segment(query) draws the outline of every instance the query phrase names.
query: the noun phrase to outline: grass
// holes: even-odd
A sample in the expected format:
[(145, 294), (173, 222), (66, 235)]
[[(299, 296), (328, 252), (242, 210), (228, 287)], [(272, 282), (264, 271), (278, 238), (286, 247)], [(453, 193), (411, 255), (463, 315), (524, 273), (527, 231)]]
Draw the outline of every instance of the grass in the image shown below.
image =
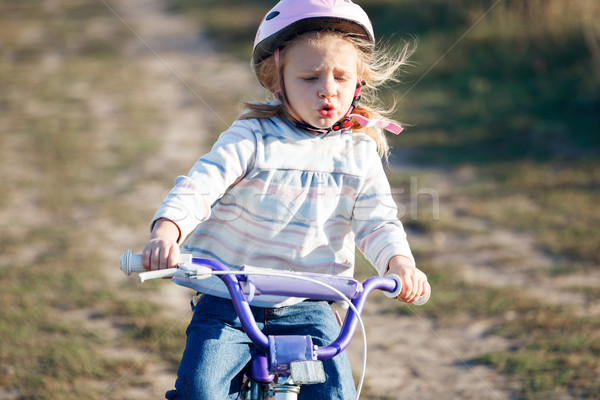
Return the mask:
[[(555, 398), (565, 392), (576, 398), (595, 398), (599, 389), (597, 377), (599, 371), (600, 319), (597, 315), (585, 317), (573, 306), (556, 307), (531, 298), (522, 288), (510, 287), (499, 289), (466, 283), (459, 278), (460, 270), (451, 265), (435, 266), (428, 264), (428, 258), (435, 249), (425, 249), (416, 255), (422, 268), (427, 271), (435, 294), (427, 305), (421, 309), (424, 315), (437, 320), (442, 324), (451, 324), (465, 314), (470, 319), (494, 319), (494, 327), (486, 333), (510, 338), (515, 343), (513, 348), (480, 356), (471, 362), (490, 365), (518, 381), (521, 388), (518, 398), (529, 399)], [(563, 163), (504, 163), (477, 169), (479, 173), (472, 179), (456, 184), (452, 193), (463, 198), (462, 210), (465, 214), (488, 222), (491, 226), (531, 233), (540, 248), (555, 260), (554, 267), (538, 269), (533, 279), (560, 278), (574, 274), (585, 274), (596, 270), (598, 264), (597, 251), (598, 226), (595, 222), (598, 216), (594, 206), (597, 202), (597, 166), (592, 162), (586, 161), (565, 167)], [(468, 238), (482, 233), (465, 231), (452, 216), (435, 220), (425, 213), (414, 219), (406, 219), (405, 224), (409, 229), (433, 236), (441, 232), (459, 234)], [(599, 302), (598, 282), (590, 281), (588, 285), (567, 288), (572, 294), (583, 294), (591, 304)], [(412, 315), (404, 306), (392, 312), (406, 315)]]
[[(65, 234), (58, 236), (55, 230), (52, 237), (56, 244), (53, 254), (47, 253), (37, 259), (30, 265), (13, 263), (10, 270), (3, 264), (0, 274), (2, 281), (2, 304), (11, 305), (0, 309), (2, 324), (0, 329), (3, 339), (0, 351), (3, 367), (0, 376), (3, 388), (17, 388), (25, 398), (50, 398), (54, 395), (59, 396), (61, 392), (54, 392), (50, 389), (57, 386), (66, 391), (75, 378), (107, 378), (114, 366), (96, 350), (105, 342), (103, 338), (76, 321), (65, 321), (61, 314), (68, 310), (93, 306), (92, 301), (96, 289), (89, 283), (102, 278), (92, 273), (97, 266), (73, 251), (72, 238)], [(84, 264), (91, 269), (84, 271), (70, 271), (63, 266)]]
[[(397, 118), (413, 126), (392, 142), (410, 162), (418, 164), (420, 169), (389, 177), (403, 201), (402, 220), (409, 230), (432, 236), (450, 233), (467, 238), (484, 234), (495, 226), (532, 235), (538, 247), (554, 260), (554, 266), (543, 269), (546, 278), (593, 271), (598, 265), (597, 239), (598, 232), (598, 169), (600, 86), (598, 47), (600, 32), (596, 23), (600, 8), (595, 2), (581, 1), (573, 4), (560, 1), (415, 1), (378, 0), (361, 3), (371, 17), (378, 35), (387, 41), (418, 39), (413, 68), (408, 68), (401, 84), (391, 90), (400, 101)], [(452, 265), (437, 266), (428, 262), (436, 249), (419, 249), (418, 260), (429, 275), (436, 293), (422, 313), (447, 325), (461, 315), (497, 321), (489, 334), (504, 335), (516, 344), (510, 349), (480, 356), (472, 362), (490, 365), (521, 383), (520, 399), (552, 398), (566, 393), (577, 398), (592, 398), (599, 392), (598, 317), (583, 317), (571, 307), (557, 307), (530, 297), (518, 287), (493, 288), (468, 283), (459, 278), (461, 269)], [(244, 7), (245, 22), (233, 25), (222, 23), (229, 6), (181, 1), (178, 10), (196, 13), (226, 50), (234, 50), (242, 59), (249, 59), (251, 42), (237, 39), (253, 36), (256, 24), (270, 5)], [(435, 188), (442, 176), (459, 176), (464, 169), (472, 171), (467, 178), (453, 179), (446, 198), (436, 198), (418, 188)], [(431, 202), (439, 201), (440, 205), (461, 198), (461, 215), (446, 215), (437, 219)], [(576, 293), (584, 293), (592, 303), (599, 300), (597, 286), (569, 288)], [(484, 222), (482, 229), (463, 226), (459, 219), (466, 216)], [(400, 307), (390, 312), (407, 313), (407, 307)], [(368, 264), (359, 258), (356, 265)]]
[[(203, 28), (209, 37), (218, 41), (226, 52), (234, 54), (243, 59), (249, 59), (252, 51), (252, 43), (250, 39), (254, 38), (258, 24), (268, 9), (274, 6), (274, 2), (267, 0), (257, 0), (250, 2), (241, 2), (233, 0), (224, 0), (217, 3), (210, 0), (173, 0), (170, 7), (171, 11), (182, 13), (198, 18), (202, 23)], [(230, 11), (234, 8), (235, 12)]]
[[(120, 56), (118, 45), (129, 33), (113, 21), (102, 4), (64, 0), (46, 8), (32, 2), (4, 3), (0, 6), (0, 69), (2, 144), (3, 161), (0, 176), (3, 182), (0, 205), (3, 227), (0, 237), (0, 336), (0, 387), (17, 398), (38, 399), (97, 399), (133, 365), (131, 361), (105, 354), (105, 349), (115, 346), (145, 351), (160, 334), (169, 334), (150, 355), (174, 363), (183, 340), (183, 328), (174, 333), (166, 331), (164, 319), (151, 314), (154, 309), (145, 301), (125, 300), (120, 288), (109, 287), (101, 268), (114, 268), (114, 260), (104, 260), (101, 232), (95, 232), (95, 223), (101, 218), (117, 226), (123, 214), (123, 190), (119, 193), (112, 183), (156, 149), (148, 135), (149, 127), (160, 122), (160, 116), (133, 96), (140, 88), (139, 71)], [(108, 338), (95, 328), (98, 324), (116, 332), (116, 337)], [(121, 130), (121, 135), (107, 135), (107, 130)], [(132, 325), (121, 329), (126, 321)]]
[[(114, 263), (103, 258), (101, 245), (104, 233), (89, 231), (89, 223), (100, 218), (115, 226), (144, 224), (143, 210), (124, 207), (124, 199), (135, 187), (121, 184), (140, 162), (157, 150), (149, 128), (160, 122), (160, 113), (143, 105), (133, 94), (139, 89), (138, 68), (119, 54), (118, 44), (129, 35), (99, 3), (63, 0), (48, 9), (31, 2), (4, 2), (0, 7), (0, 110), (0, 147), (7, 150), (0, 171), (0, 214), (5, 226), (0, 234), (0, 386), (22, 398), (98, 399), (125, 371), (142, 372), (145, 365), (105, 355), (106, 346), (150, 350), (152, 360), (163, 359), (175, 368), (182, 349), (183, 323), (165, 322), (143, 295), (156, 287), (126, 283), (121, 288), (109, 287), (100, 269)], [(451, 176), (465, 168), (475, 171), (469, 179), (457, 180), (443, 202), (459, 197), (465, 201), (462, 213), (494, 225), (534, 234), (538, 245), (558, 262), (544, 271), (545, 279), (587, 273), (597, 268), (598, 204), (598, 59), (593, 40), (598, 37), (597, 26), (586, 22), (599, 13), (594, 1), (581, 1), (567, 7), (563, 1), (501, 2), (432, 69), (428, 69), (494, 4), (490, 1), (430, 2), (375, 0), (364, 2), (380, 35), (393, 41), (416, 35), (419, 41), (414, 67), (395, 90), (401, 99), (398, 118), (414, 125), (394, 143), (420, 165), (443, 167)], [(598, 392), (600, 322), (597, 316), (584, 316), (567, 306), (559, 307), (533, 299), (517, 287), (493, 288), (463, 282), (458, 265), (432, 265), (432, 248), (416, 254), (437, 293), (421, 311), (442, 324), (452, 324), (460, 315), (497, 321), (488, 333), (505, 336), (515, 344), (511, 349), (483, 355), (472, 361), (492, 366), (521, 383), (520, 399), (550, 398), (566, 393), (579, 398), (594, 398)], [(256, 24), (273, 2), (236, 3), (236, 13), (229, 12), (233, 2), (176, 1), (172, 8), (203, 18), (211, 35), (247, 60)], [(429, 235), (452, 232), (468, 237), (483, 234), (461, 227), (457, 218), (435, 218), (427, 195), (411, 199), (403, 219), (409, 229)], [(416, 188), (435, 188), (440, 175), (433, 169), (418, 170)], [(82, 309), (93, 323), (105, 323), (119, 334), (114, 338), (101, 337), (86, 318), (73, 318)], [(600, 297), (598, 287), (591, 284), (568, 288), (596, 303)], [(410, 198), (413, 183), (408, 177), (392, 176), (392, 184)], [(124, 389), (144, 382), (120, 382)], [(388, 310), (406, 315), (407, 307)], [(107, 130), (123, 132), (119, 135), (106, 135)], [(133, 300), (122, 293), (135, 293)]]
[(523, 394), (528, 398), (550, 398), (561, 389), (566, 389), (576, 398), (594, 398), (600, 388), (596, 379), (600, 366), (599, 358), (600, 348), (600, 338), (598, 334), (599, 318), (574, 317), (573, 311), (567, 308), (551, 309), (543, 307), (533, 312), (529, 312), (492, 332), (514, 338), (523, 340), (524, 344), (515, 349), (484, 355), (475, 361), (494, 366), (504, 373), (519, 377), (523, 385)]
[(568, 163), (518, 163), (510, 165), (500, 164), (483, 169), (479, 182), (469, 182), (464, 186), (472, 201), (468, 211), (473, 215), (487, 218), (497, 225), (510, 227), (534, 234), (539, 246), (554, 257), (570, 259), (573, 264), (579, 264), (579, 269), (594, 269), (600, 261), (597, 250), (598, 223), (600, 214), (595, 206), (599, 198), (599, 180), (597, 163), (588, 161)]
[(435, 267), (424, 261), (423, 267), (428, 273), (435, 294), (428, 303), (417, 310), (401, 305), (390, 305), (386, 302), (381, 305), (387, 313), (411, 316), (415, 311), (422, 317), (432, 318), (442, 325), (460, 324), (465, 320), (491, 320), (492, 328), (485, 334), (505, 336), (514, 344), (510, 349), (482, 355), (468, 362), (490, 365), (517, 380), (520, 386), (519, 398), (528, 399), (554, 398), (560, 393), (566, 391), (577, 398), (593, 398), (598, 392), (597, 374), (600, 370), (600, 316), (583, 316), (570, 306), (552, 306), (542, 301), (533, 299), (520, 289), (510, 287), (502, 288), (492, 288), (462, 281), (457, 269), (447, 265)]

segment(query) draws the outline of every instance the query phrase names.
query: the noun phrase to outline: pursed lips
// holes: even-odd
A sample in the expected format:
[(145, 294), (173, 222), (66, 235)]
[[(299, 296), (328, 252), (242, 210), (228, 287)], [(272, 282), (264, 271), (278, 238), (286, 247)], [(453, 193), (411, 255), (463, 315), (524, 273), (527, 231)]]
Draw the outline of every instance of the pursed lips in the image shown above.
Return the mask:
[(319, 108), (319, 112), (321, 116), (326, 117), (332, 117), (335, 109), (332, 105), (326, 104)]

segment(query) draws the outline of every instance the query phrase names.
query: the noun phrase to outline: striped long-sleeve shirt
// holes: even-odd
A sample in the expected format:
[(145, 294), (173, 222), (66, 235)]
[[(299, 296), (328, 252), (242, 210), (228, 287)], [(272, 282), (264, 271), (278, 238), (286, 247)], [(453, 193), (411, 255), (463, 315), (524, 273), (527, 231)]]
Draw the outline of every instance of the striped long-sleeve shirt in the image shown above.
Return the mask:
[[(374, 141), (362, 132), (349, 130), (316, 136), (278, 118), (238, 120), (220, 136), (211, 151), (198, 160), (187, 175), (176, 178), (174, 186), (161, 205), (153, 219), (166, 218), (177, 224), (185, 241), (182, 252), (219, 261), (233, 270), (245, 265), (268, 268), (349, 276), (353, 275), (356, 245), (382, 275), (386, 270), (389, 261), (395, 254), (412, 258), (405, 232), (397, 216), (397, 209)], [(194, 288), (216, 296), (228, 297), (226, 288), (217, 277), (195, 282)], [(294, 299), (258, 296), (251, 305), (275, 307), (294, 303)]]

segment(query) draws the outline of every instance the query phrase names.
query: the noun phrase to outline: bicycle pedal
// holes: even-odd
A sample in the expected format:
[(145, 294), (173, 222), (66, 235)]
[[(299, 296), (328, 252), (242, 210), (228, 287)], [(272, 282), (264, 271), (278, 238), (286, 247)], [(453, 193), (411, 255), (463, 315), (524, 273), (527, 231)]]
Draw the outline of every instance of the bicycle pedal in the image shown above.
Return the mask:
[(322, 362), (319, 360), (302, 360), (300, 361), (295, 361), (290, 363), (290, 372), (292, 380), (297, 384), (316, 384), (325, 382), (325, 374)]

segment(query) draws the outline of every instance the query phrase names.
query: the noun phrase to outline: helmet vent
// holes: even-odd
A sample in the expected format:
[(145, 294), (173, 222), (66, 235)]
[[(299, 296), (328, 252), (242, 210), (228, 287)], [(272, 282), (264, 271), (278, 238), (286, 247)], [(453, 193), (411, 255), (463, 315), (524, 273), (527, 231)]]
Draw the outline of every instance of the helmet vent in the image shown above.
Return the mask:
[(279, 15), (281, 13), (278, 11), (275, 11), (271, 12), (271, 13), (267, 15), (266, 19), (267, 21), (271, 20)]

